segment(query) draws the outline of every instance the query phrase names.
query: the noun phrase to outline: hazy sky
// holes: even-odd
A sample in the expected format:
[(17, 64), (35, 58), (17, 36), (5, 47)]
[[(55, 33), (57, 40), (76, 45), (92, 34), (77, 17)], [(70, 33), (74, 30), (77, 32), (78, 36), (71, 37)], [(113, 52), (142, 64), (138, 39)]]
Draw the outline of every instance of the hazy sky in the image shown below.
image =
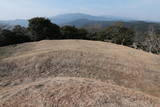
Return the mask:
[(94, 15), (109, 15), (116, 16), (129, 17), (134, 18), (151, 20), (160, 21), (160, 0), (0, 0), (0, 20), (7, 19), (24, 19), (33, 17), (38, 16), (54, 16), (58, 14), (69, 13), (88, 13)]

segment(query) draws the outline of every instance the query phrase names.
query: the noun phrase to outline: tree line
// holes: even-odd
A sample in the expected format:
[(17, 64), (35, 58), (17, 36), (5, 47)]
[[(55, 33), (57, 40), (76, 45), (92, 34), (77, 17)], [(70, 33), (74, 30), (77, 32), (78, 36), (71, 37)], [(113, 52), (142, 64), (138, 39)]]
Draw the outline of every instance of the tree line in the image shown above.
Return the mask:
[(120, 24), (115, 24), (111, 26), (106, 28), (104, 31), (96, 32), (89, 32), (85, 29), (81, 28), (77, 28), (74, 26), (65, 26), (61, 27), (51, 22), (49, 19), (41, 17), (36, 17), (29, 20), (29, 24), (27, 28), (17, 25), (12, 28), (2, 25), (0, 27), (0, 46), (3, 46), (15, 44), (27, 42), (38, 41), (47, 39), (50, 40), (70, 39), (77, 39), (92, 40), (105, 41), (114, 43), (118, 44), (132, 47), (142, 49), (149, 52), (158, 53), (156, 54), (160, 53), (160, 36), (156, 34), (154, 34), (154, 31), (149, 32), (151, 33), (146, 34), (145, 38), (142, 39), (144, 40), (135, 40), (135, 31)]

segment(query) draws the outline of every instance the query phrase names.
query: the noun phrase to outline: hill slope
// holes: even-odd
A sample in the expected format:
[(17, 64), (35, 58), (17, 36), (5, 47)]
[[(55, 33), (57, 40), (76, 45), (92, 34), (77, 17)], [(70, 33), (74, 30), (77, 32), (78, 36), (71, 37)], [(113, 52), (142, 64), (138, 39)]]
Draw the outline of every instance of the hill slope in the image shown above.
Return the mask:
[(40, 81), (38, 80), (57, 77), (77, 77), (90, 78), (97, 79), (103, 81), (109, 81), (114, 84), (119, 86), (128, 88), (134, 91), (140, 91), (152, 96), (160, 97), (160, 56), (148, 53), (138, 50), (127, 47), (109, 43), (93, 41), (77, 40), (47, 40), (43, 41), (30, 43), (26, 43), (18, 45), (5, 47), (0, 47), (0, 93), (10, 89), (12, 87), (16, 87), (22, 84), (30, 84), (35, 81)]
[(108, 82), (104, 83), (99, 81), (91, 80), (93, 79), (75, 78), (55, 78), (53, 79), (41, 80), (41, 81), (33, 83), (26, 85), (21, 85), (17, 87), (10, 89), (7, 93), (6, 95), (6, 92), (1, 93), (0, 96), (0, 107), (10, 107), (11, 105), (15, 107), (159, 107), (160, 105), (160, 101), (159, 99), (144, 95), (143, 93), (131, 91), (131, 90), (114, 85)]

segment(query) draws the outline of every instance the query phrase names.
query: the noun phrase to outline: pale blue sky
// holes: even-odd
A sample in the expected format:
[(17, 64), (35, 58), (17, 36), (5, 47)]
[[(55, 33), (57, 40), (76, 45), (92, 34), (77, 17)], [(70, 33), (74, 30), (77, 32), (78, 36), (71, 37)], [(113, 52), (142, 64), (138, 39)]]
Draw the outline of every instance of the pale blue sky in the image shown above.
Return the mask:
[(24, 19), (33, 17), (38, 16), (43, 16), (47, 17), (50, 16), (54, 16), (58, 14), (69, 13), (88, 13), (94, 15), (105, 15), (120, 16), (125, 17), (136, 18), (144, 20), (151, 20), (160, 21), (160, 0), (0, 0), (0, 11), (1, 15), (0, 16), (0, 20), (9, 19)]

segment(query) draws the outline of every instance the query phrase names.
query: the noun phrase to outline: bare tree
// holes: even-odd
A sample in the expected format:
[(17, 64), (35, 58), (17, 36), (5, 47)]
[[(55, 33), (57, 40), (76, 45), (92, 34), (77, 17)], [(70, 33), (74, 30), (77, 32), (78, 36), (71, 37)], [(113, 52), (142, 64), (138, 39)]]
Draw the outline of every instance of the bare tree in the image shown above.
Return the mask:
[(143, 43), (143, 44), (148, 52), (151, 52), (159, 54), (160, 52), (160, 36), (158, 35), (150, 35), (146, 37), (144, 42)]
[(150, 26), (148, 32), (148, 34), (144, 40), (142, 44), (144, 49), (145, 50), (149, 52), (156, 53), (156, 54), (160, 54), (160, 35), (158, 35), (156, 34), (153, 26)]

